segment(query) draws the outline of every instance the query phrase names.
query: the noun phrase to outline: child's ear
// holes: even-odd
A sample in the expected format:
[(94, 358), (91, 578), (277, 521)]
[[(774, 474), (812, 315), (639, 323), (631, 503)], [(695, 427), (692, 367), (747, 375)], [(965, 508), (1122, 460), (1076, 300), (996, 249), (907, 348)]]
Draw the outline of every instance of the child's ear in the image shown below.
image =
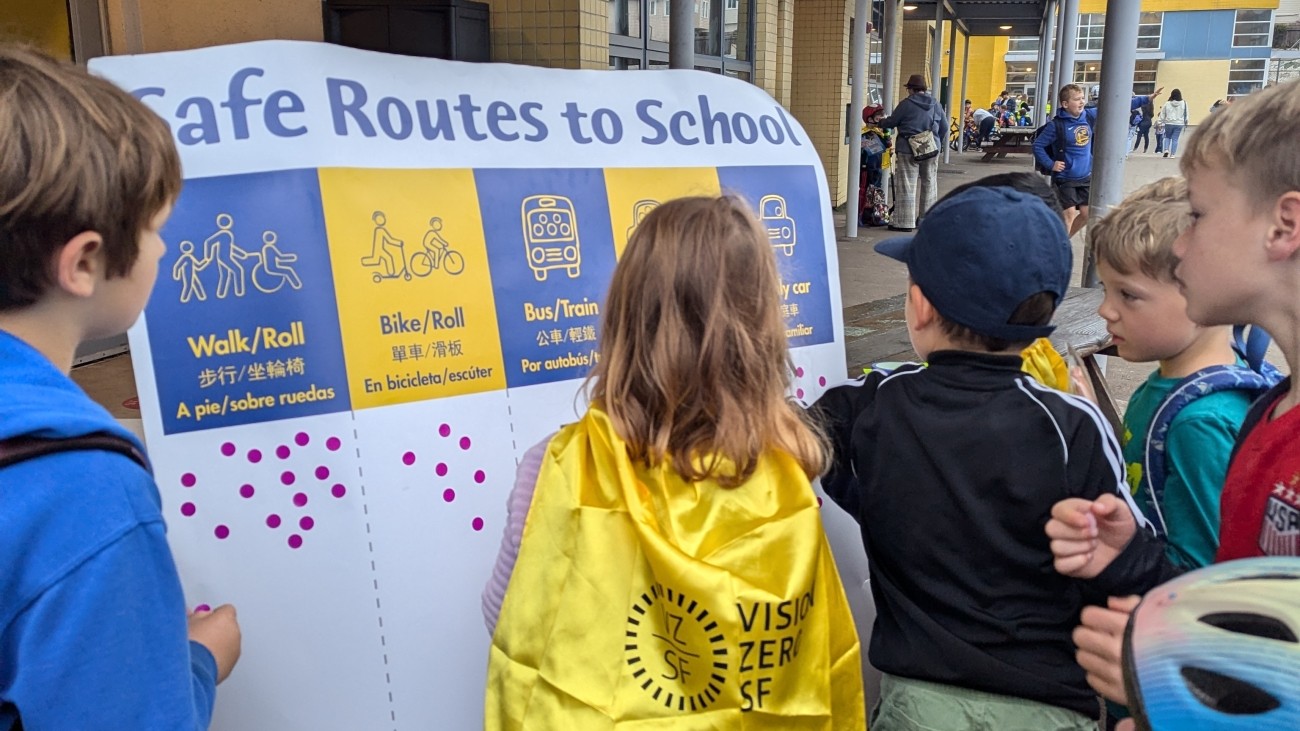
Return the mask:
[(909, 285), (908, 296), (916, 331), (923, 329), (935, 321), (936, 312), (932, 304), (915, 283)]
[(1279, 261), (1291, 258), (1300, 248), (1300, 191), (1289, 191), (1280, 197), (1274, 207), (1272, 225), (1268, 233), (1267, 248), (1271, 260)]
[(93, 295), (98, 278), (103, 274), (105, 264), (103, 256), (103, 238), (99, 233), (92, 231), (84, 231), (69, 239), (58, 252), (55, 258), (55, 283), (60, 289), (73, 296), (84, 298)]

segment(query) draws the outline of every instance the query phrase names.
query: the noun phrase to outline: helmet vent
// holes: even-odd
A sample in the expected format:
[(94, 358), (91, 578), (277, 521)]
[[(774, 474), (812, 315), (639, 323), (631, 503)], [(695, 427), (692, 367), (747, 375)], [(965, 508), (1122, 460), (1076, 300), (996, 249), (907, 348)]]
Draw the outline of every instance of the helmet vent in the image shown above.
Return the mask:
[(1200, 702), (1217, 711), (1232, 715), (1250, 715), (1266, 713), (1280, 707), (1280, 701), (1272, 695), (1249, 683), (1212, 671), (1195, 667), (1183, 667), (1180, 672), (1189, 690)]
[(1204, 615), (1199, 620), (1204, 623), (1231, 632), (1269, 639), (1294, 643), (1298, 642), (1296, 635), (1287, 625), (1275, 618), (1259, 614), (1239, 612), (1224, 612)]

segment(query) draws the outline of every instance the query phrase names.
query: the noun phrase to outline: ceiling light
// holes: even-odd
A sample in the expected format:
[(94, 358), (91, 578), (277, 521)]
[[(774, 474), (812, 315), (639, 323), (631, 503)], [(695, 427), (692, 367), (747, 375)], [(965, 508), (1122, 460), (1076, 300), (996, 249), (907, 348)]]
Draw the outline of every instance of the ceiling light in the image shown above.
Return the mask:
[(1011, 30), (1013, 26), (1011, 25), (1001, 25), (998, 27), (1002, 30)]
[(1089, 66), (1088, 69), (1090, 71), (1095, 71), (1097, 67), (1093, 66)]
[(905, 11), (912, 11), (916, 10), (918, 6), (913, 4), (906, 4), (903, 6)]

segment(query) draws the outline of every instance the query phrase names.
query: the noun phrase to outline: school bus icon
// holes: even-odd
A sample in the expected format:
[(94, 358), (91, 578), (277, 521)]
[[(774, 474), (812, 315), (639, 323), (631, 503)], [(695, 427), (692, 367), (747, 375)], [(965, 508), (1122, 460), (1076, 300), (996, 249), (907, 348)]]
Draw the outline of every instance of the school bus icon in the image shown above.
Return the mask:
[(775, 194), (764, 196), (759, 202), (759, 217), (771, 243), (774, 247), (781, 250), (787, 256), (792, 256), (797, 240), (795, 221), (787, 216), (787, 203), (783, 197)]
[(522, 219), (524, 239), (528, 264), (538, 281), (545, 281), (551, 270), (564, 269), (569, 278), (576, 278), (580, 275), (581, 253), (574, 205), (570, 199), (564, 196), (536, 195), (524, 199), (522, 206)]
[(629, 241), (636, 229), (649, 214), (651, 212), (660, 205), (659, 201), (651, 199), (643, 199), (634, 204), (632, 210), (632, 223), (626, 233)]

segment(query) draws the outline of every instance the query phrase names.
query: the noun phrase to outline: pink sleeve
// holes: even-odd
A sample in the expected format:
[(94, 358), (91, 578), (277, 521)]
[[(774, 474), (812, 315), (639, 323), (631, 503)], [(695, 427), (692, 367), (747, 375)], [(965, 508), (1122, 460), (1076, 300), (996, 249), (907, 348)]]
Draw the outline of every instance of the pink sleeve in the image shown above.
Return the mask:
[(481, 605), (485, 623), (490, 635), (494, 634), (502, 605), (519, 552), (522, 535), (535, 490), (540, 467), (548, 445), (556, 434), (552, 433), (525, 453), (517, 469), (516, 480), (507, 501), (507, 518), (498, 555), (491, 575), (482, 594)]

